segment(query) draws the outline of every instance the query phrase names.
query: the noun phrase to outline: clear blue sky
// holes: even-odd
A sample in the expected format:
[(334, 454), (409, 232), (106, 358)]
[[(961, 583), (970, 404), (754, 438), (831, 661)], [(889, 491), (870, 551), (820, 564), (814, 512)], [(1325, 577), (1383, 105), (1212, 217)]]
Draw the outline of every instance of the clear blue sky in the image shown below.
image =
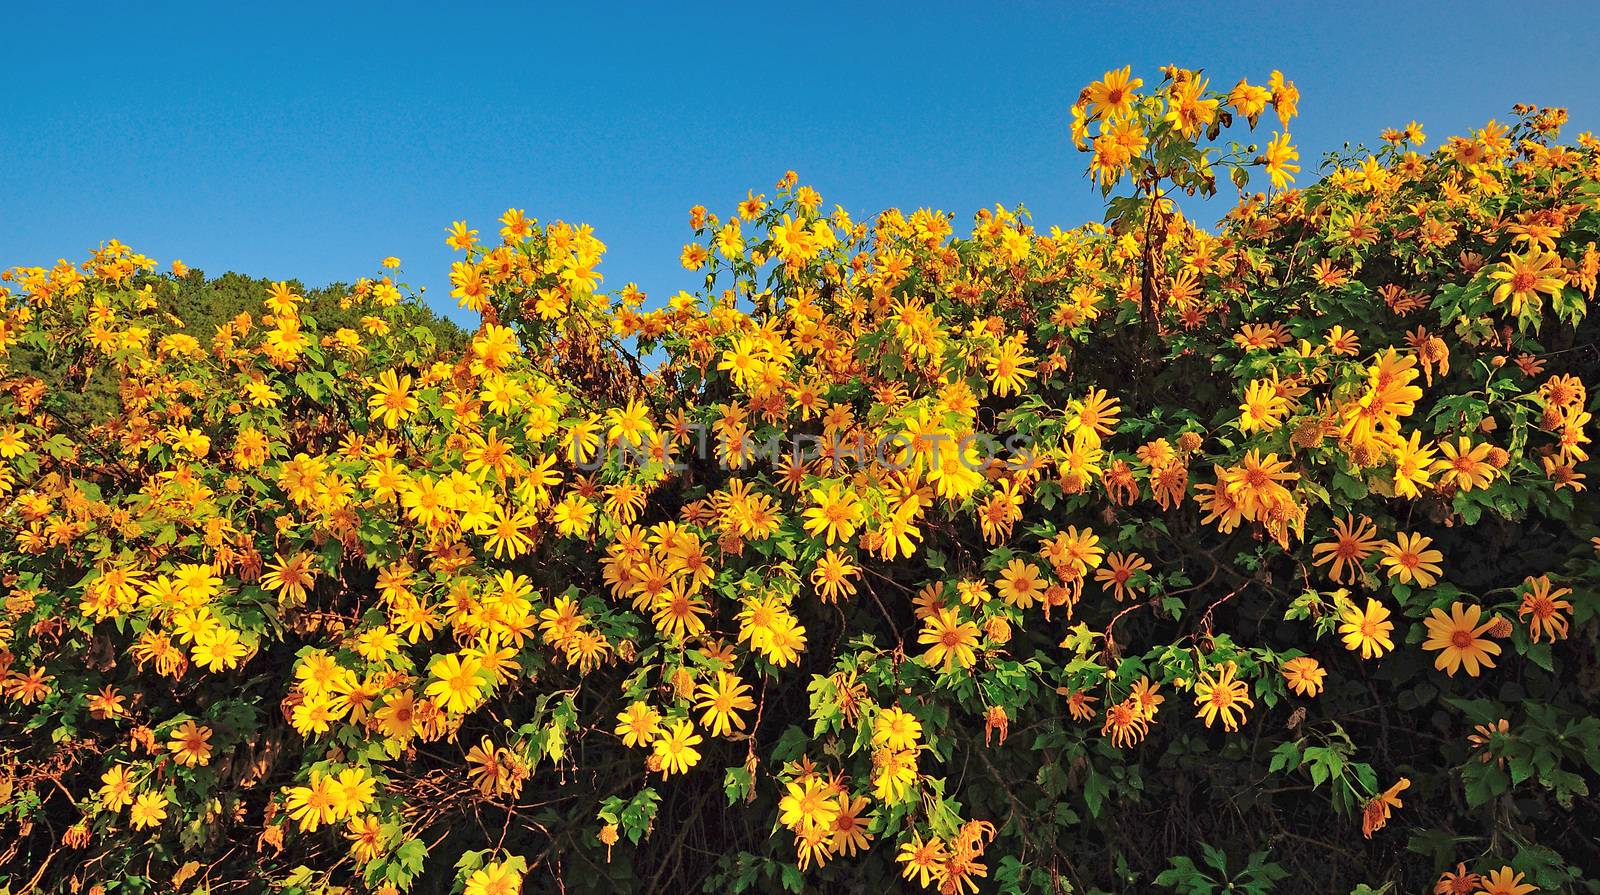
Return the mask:
[(633, 279), (658, 299), (695, 283), (676, 263), (693, 203), (726, 213), (750, 186), (765, 192), (788, 167), (852, 212), (927, 205), (953, 210), (963, 224), (979, 205), (1026, 203), (1042, 227), (1100, 217), (1100, 204), (1064, 134), (1068, 106), (1083, 84), (1124, 63), (1149, 77), (1163, 62), (1202, 67), (1221, 85), (1282, 69), (1304, 95), (1294, 134), (1310, 169), (1323, 150), (1420, 118), (1432, 143), (1505, 113), (1518, 100), (1570, 107), (1572, 130), (1600, 129), (1600, 3), (1563, 4), (1271, 3), (1199, 11), (1200, 4), (1019, 4), (782, 3), (763, 13), (753, 3), (581, 9), (585, 3), (478, 7), (444, 3), (353, 6), (219, 3), (220, 12), (168, 4), (10, 5), (6, 51), (0, 55), (0, 266), (77, 258), (106, 238), (119, 238), (165, 263), (176, 256), (214, 275), (227, 270), (319, 284), (373, 273), (382, 256), (401, 255), (409, 282), (427, 286), (435, 307), (448, 307), (446, 226), (461, 217), (491, 235), (504, 208), (592, 223), (611, 250), (601, 268), (611, 289)]

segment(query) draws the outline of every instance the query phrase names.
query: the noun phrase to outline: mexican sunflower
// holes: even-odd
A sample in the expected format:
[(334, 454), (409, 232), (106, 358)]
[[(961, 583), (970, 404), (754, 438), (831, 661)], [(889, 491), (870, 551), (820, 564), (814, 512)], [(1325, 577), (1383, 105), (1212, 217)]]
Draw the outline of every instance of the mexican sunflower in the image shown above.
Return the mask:
[(1404, 806), (1397, 795), (1411, 786), (1409, 779), (1402, 777), (1395, 784), (1366, 803), (1363, 809), (1362, 828), (1364, 837), (1370, 839), (1373, 833), (1385, 826), (1390, 818), (1392, 810)]
[(1428, 637), (1423, 644), (1423, 649), (1440, 653), (1435, 660), (1435, 666), (1452, 676), (1464, 666), (1469, 676), (1478, 677), (1480, 667), (1494, 668), (1493, 656), (1501, 653), (1500, 646), (1484, 635), (1496, 625), (1494, 617), (1480, 624), (1482, 609), (1477, 606), (1464, 606), (1460, 601), (1452, 603), (1448, 614), (1436, 606), (1424, 621), (1428, 631)]
[(949, 671), (954, 664), (965, 670), (974, 666), (976, 658), (974, 650), (979, 640), (979, 630), (976, 624), (960, 619), (957, 609), (939, 608), (925, 620), (925, 626), (919, 634), (918, 643), (928, 647), (922, 659), (927, 665)]
[(1319, 567), (1330, 563), (1329, 578), (1336, 583), (1350, 585), (1359, 580), (1362, 569), (1362, 562), (1378, 548), (1379, 542), (1375, 537), (1377, 530), (1371, 519), (1364, 515), (1357, 520), (1353, 515), (1348, 515), (1343, 519), (1334, 520), (1334, 542), (1313, 545), (1314, 564)]
[(1552, 590), (1548, 575), (1529, 577), (1526, 583), (1527, 590), (1518, 609), (1518, 617), (1528, 625), (1531, 640), (1536, 643), (1547, 637), (1552, 642), (1566, 638), (1569, 628), (1568, 619), (1562, 615), (1563, 611), (1570, 612), (1573, 608), (1571, 602), (1562, 598), (1572, 593), (1571, 589), (1564, 587)]
[(838, 817), (839, 806), (831, 786), (815, 775), (787, 783), (786, 793), (779, 803), (780, 823), (793, 830), (820, 828), (829, 828)]
[(696, 733), (693, 724), (688, 721), (679, 721), (674, 723), (666, 733), (654, 740), (652, 759), (659, 763), (659, 768), (663, 776), (685, 773), (699, 762), (701, 754), (695, 747), (703, 741), (703, 737)]
[(1535, 246), (1524, 255), (1508, 254), (1507, 259), (1487, 269), (1487, 277), (1497, 283), (1491, 296), (1497, 305), (1509, 301), (1512, 315), (1520, 315), (1525, 304), (1538, 308), (1542, 302), (1542, 294), (1553, 298), (1561, 293), (1566, 283), (1561, 257), (1554, 253), (1548, 253)]
[(1460, 436), (1456, 445), (1443, 441), (1439, 446), (1443, 456), (1434, 462), (1433, 470), (1441, 473), (1441, 482), (1455, 485), (1464, 492), (1488, 487), (1495, 477), (1496, 469), (1488, 460), (1494, 447), (1486, 442), (1474, 445), (1468, 436)]
[(1208, 728), (1220, 717), (1225, 730), (1232, 732), (1247, 718), (1244, 710), (1253, 706), (1246, 683), (1236, 678), (1237, 669), (1235, 663), (1229, 662), (1222, 665), (1214, 675), (1210, 672), (1202, 674), (1195, 687), (1195, 702), (1199, 709), (1196, 716), (1203, 719)]
[(1414, 581), (1419, 588), (1430, 588), (1436, 583), (1442, 570), (1439, 564), (1443, 559), (1441, 551), (1429, 549), (1433, 539), (1419, 534), (1402, 532), (1397, 534), (1394, 540), (1383, 545), (1384, 556), (1380, 563), (1387, 568), (1389, 576), (1404, 584), (1410, 584)]
[(1279, 669), (1292, 691), (1303, 696), (1317, 696), (1323, 689), (1326, 672), (1314, 657), (1300, 656), (1285, 661)]
[(700, 697), (695, 707), (704, 711), (700, 722), (709, 728), (711, 736), (720, 736), (731, 732), (735, 728), (743, 731), (746, 725), (744, 720), (737, 712), (753, 710), (754, 703), (749, 694), (751, 687), (735, 675), (722, 671), (717, 671), (715, 684), (701, 684), (698, 692)]
[(1375, 599), (1368, 598), (1365, 608), (1361, 608), (1352, 603), (1340, 615), (1341, 622), (1338, 629), (1346, 648), (1351, 651), (1359, 651), (1365, 660), (1381, 656), (1395, 647), (1392, 638), (1394, 624), (1389, 619), (1390, 611)]
[(1501, 868), (1491, 871), (1483, 879), (1478, 895), (1525, 895), (1538, 891), (1536, 886), (1523, 882), (1524, 874), (1517, 872), (1509, 866), (1502, 866)]

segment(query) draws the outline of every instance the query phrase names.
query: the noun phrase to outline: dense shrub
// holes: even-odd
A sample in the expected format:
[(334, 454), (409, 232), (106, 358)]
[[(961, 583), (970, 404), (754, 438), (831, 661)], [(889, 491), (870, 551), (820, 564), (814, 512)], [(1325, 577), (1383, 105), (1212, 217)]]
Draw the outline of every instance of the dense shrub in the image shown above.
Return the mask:
[[(1200, 73), (1168, 68), (1148, 87), (1123, 69), (1088, 87), (1072, 108), (1071, 134), (1108, 199), (1105, 224), (1038, 231), (1020, 209), (981, 210), (961, 237), (950, 215), (926, 210), (856, 220), (790, 175), (724, 216), (693, 208), (683, 266), (706, 274), (704, 289), (652, 301), (634, 286), (601, 291), (602, 242), (588, 228), (506, 213), (497, 239), (456, 223), (452, 293), (483, 325), (456, 345), (400, 281), (396, 258), (318, 315), (288, 283), (263, 289), (261, 308), (214, 325), (174, 314), (184, 277), (115, 242), (82, 263), (8, 270), (0, 310), (0, 584), (0, 872), (11, 890), (144, 891), (744, 891), (924, 888), (943, 892), (1244, 891), (1600, 892), (1595, 612), (1600, 526), (1585, 482), (1597, 332), (1587, 314), (1600, 268), (1600, 151), (1556, 142), (1564, 112), (1533, 107), (1425, 153), (1419, 124), (1331, 159), (1311, 186), (1287, 134), (1298, 94), (1280, 77), (1214, 94)], [(1224, 186), (1242, 197), (1215, 232), (1193, 225), (1178, 206)]]

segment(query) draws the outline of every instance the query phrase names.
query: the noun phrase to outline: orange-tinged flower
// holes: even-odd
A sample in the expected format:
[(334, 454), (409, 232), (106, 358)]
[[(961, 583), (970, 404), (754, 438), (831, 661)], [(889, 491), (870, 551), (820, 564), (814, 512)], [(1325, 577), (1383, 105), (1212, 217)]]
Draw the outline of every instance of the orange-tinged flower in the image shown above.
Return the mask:
[(1107, 71), (1101, 79), (1090, 84), (1084, 91), (1091, 117), (1115, 120), (1127, 117), (1131, 112), (1135, 93), (1143, 84), (1143, 79), (1131, 77), (1131, 66), (1126, 66), (1121, 69)]
[(1382, 545), (1384, 555), (1379, 563), (1388, 569), (1388, 576), (1404, 584), (1414, 583), (1421, 588), (1429, 588), (1436, 584), (1441, 571), (1442, 552), (1430, 548), (1433, 539), (1416, 533), (1399, 532), (1393, 540)]
[(1373, 833), (1384, 827), (1391, 818), (1393, 809), (1404, 807), (1398, 794), (1410, 787), (1410, 780), (1402, 776), (1395, 784), (1366, 803), (1363, 809), (1362, 828), (1364, 837), (1370, 839)]
[(1503, 866), (1489, 872), (1483, 879), (1477, 895), (1527, 895), (1537, 891), (1537, 887), (1532, 884), (1524, 882), (1524, 874), (1516, 871), (1509, 866)]
[(703, 742), (703, 737), (696, 733), (692, 723), (685, 721), (679, 721), (671, 725), (666, 732), (654, 740), (652, 745), (654, 757), (659, 759), (661, 772), (664, 777), (686, 773), (700, 761), (701, 753), (694, 747)]
[(299, 605), (305, 601), (308, 589), (314, 582), (316, 573), (312, 567), (313, 555), (305, 552), (298, 552), (286, 557), (279, 553), (274, 563), (268, 564), (260, 580), (263, 587), (277, 594), (284, 605)]
[(1476, 488), (1486, 488), (1494, 479), (1497, 470), (1489, 461), (1493, 446), (1486, 442), (1474, 445), (1470, 437), (1461, 436), (1454, 445), (1447, 441), (1441, 442), (1439, 446), (1443, 456), (1433, 463), (1432, 470), (1441, 473), (1440, 482), (1446, 484), (1454, 484), (1463, 491), (1470, 491)]
[(1307, 656), (1300, 656), (1285, 661), (1279, 669), (1291, 689), (1296, 693), (1303, 696), (1317, 696), (1323, 689), (1326, 671), (1314, 658)]
[(1483, 878), (1479, 874), (1468, 871), (1464, 863), (1458, 863), (1454, 871), (1445, 871), (1436, 883), (1434, 890), (1435, 895), (1475, 895)]
[(1254, 706), (1247, 683), (1236, 678), (1237, 666), (1231, 662), (1227, 662), (1214, 672), (1208, 671), (1202, 674), (1195, 685), (1195, 703), (1199, 708), (1195, 716), (1203, 719), (1208, 728), (1212, 726), (1213, 722), (1220, 719), (1225, 730), (1234, 732), (1244, 720), (1248, 720), (1245, 710)]
[(1111, 552), (1106, 558), (1105, 567), (1096, 570), (1094, 576), (1096, 581), (1104, 586), (1109, 584), (1116, 600), (1120, 602), (1131, 597), (1139, 596), (1141, 592), (1140, 588), (1132, 583), (1136, 575), (1148, 572), (1154, 567), (1138, 553)]
[(1395, 647), (1392, 638), (1394, 624), (1389, 619), (1390, 611), (1375, 599), (1369, 598), (1364, 609), (1352, 603), (1340, 615), (1341, 622), (1338, 629), (1347, 650), (1360, 652), (1364, 659), (1378, 658)]
[(1358, 520), (1349, 514), (1343, 519), (1336, 519), (1334, 523), (1334, 542), (1313, 545), (1314, 565), (1319, 566), (1331, 563), (1328, 574), (1331, 580), (1340, 584), (1354, 584), (1360, 579), (1363, 561), (1379, 547), (1380, 543), (1376, 538), (1377, 530), (1371, 519), (1364, 515)]
[(1569, 628), (1569, 620), (1562, 612), (1571, 613), (1573, 605), (1563, 597), (1572, 593), (1571, 588), (1563, 587), (1552, 590), (1548, 574), (1535, 577), (1530, 576), (1525, 583), (1526, 590), (1518, 610), (1518, 617), (1528, 625), (1531, 639), (1535, 644), (1546, 638), (1553, 642), (1566, 638)]
[(211, 740), (212, 732), (210, 728), (195, 724), (194, 720), (185, 720), (180, 726), (172, 731), (171, 739), (168, 745), (169, 750), (180, 764), (192, 767), (208, 764), (212, 754)]
[(1561, 256), (1535, 245), (1525, 254), (1508, 254), (1506, 260), (1489, 267), (1486, 272), (1488, 278), (1498, 283), (1491, 294), (1496, 305), (1509, 301), (1512, 316), (1520, 315), (1525, 306), (1540, 308), (1544, 296), (1557, 297), (1565, 287), (1566, 281)]
[(950, 608), (940, 608), (927, 618), (918, 638), (918, 643), (928, 647), (923, 657), (925, 664), (949, 671), (953, 665), (965, 669), (971, 668), (976, 662), (975, 650), (980, 638), (978, 625), (960, 618), (958, 610)]
[(1501, 653), (1500, 646), (1484, 634), (1497, 624), (1493, 618), (1480, 623), (1482, 611), (1478, 606), (1465, 606), (1458, 601), (1452, 604), (1448, 614), (1438, 607), (1433, 608), (1429, 617), (1424, 620), (1429, 635), (1423, 644), (1424, 649), (1441, 653), (1435, 659), (1436, 668), (1447, 671), (1451, 676), (1464, 667), (1470, 677), (1478, 676), (1480, 667), (1494, 668), (1493, 656)]
[(1120, 748), (1126, 748), (1139, 742), (1148, 732), (1149, 720), (1137, 700), (1131, 697), (1126, 700), (1112, 705), (1107, 708), (1102, 734), (1109, 737), (1114, 745)]

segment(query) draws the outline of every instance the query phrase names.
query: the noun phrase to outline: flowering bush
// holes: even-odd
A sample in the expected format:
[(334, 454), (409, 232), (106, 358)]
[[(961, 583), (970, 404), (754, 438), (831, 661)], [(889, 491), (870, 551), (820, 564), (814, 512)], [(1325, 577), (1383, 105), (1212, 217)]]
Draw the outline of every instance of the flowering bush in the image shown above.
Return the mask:
[[(1169, 68), (1147, 85), (1124, 68), (1087, 87), (1072, 108), (1071, 135), (1108, 202), (1105, 224), (1039, 231), (1020, 208), (981, 210), (963, 236), (944, 212), (831, 213), (792, 173), (723, 216), (694, 207), (682, 265), (705, 274), (705, 289), (652, 302), (634, 285), (602, 292), (602, 243), (589, 228), (505, 213), (496, 239), (456, 222), (451, 294), (483, 321), (456, 346), (385, 261), (384, 272), (314, 306), (288, 282), (264, 290), (262, 307), (201, 331), (172, 313), (194, 275), (109, 242), (83, 263), (8, 270), (0, 295), (0, 577), (0, 872), (10, 890), (157, 891), (749, 891), (914, 887), (943, 893), (1143, 891), (1600, 892), (1592, 786), (1600, 772), (1600, 720), (1594, 716), (1600, 528), (1585, 482), (1597, 332), (1587, 315), (1600, 269), (1600, 144), (1558, 144), (1561, 110), (1531, 108), (1427, 152), (1417, 123), (1330, 159), (1310, 186), (1288, 133), (1299, 95), (1281, 76), (1215, 93), (1201, 73)], [(1241, 198), (1214, 233), (1191, 223), (1178, 204), (1232, 186)]]

